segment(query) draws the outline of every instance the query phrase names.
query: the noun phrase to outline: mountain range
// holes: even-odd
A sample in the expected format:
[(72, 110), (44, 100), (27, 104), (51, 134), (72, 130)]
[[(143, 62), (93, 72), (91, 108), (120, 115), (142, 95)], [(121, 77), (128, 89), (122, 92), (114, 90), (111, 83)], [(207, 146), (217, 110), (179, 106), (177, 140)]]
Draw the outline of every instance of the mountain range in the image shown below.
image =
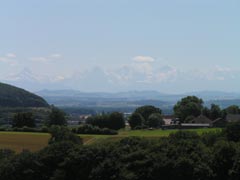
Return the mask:
[[(240, 90), (238, 86), (236, 77), (240, 76), (238, 71), (233, 74), (226, 72), (220, 68), (216, 68), (208, 73), (195, 71), (187, 72), (179, 71), (169, 66), (164, 66), (146, 73), (143, 66), (127, 66), (123, 66), (110, 69), (106, 67), (90, 67), (86, 69), (82, 68), (69, 72), (58, 72), (60, 73), (53, 72), (49, 73), (39, 72), (29, 68), (25, 68), (18, 72), (10, 73), (6, 76), (1, 76), (0, 81), (17, 86), (21, 87), (30, 91), (38, 91), (44, 89), (56, 90), (57, 89), (77, 89), (84, 92), (125, 92), (137, 90), (140, 91), (152, 90), (157, 91), (177, 94), (189, 91), (192, 92), (208, 90), (213, 91), (219, 90), (228, 92), (233, 91), (239, 92)], [(155, 66), (151, 66), (146, 69), (150, 70)]]
[(58, 106), (81, 106), (85, 107), (98, 106), (107, 106), (111, 107), (118, 106), (137, 106), (144, 105), (148, 104), (155, 105), (162, 107), (171, 107), (178, 101), (182, 98), (187, 96), (194, 95), (198, 97), (203, 99), (206, 105), (208, 106), (212, 103), (220, 104), (219, 105), (224, 108), (227, 105), (233, 103), (240, 106), (240, 93), (233, 93), (217, 91), (212, 91), (192, 92), (181, 94), (169, 94), (163, 93), (156, 91), (132, 91), (112, 93), (102, 92), (85, 92), (74, 90), (43, 90), (35, 93), (45, 98), (50, 104), (54, 104)]

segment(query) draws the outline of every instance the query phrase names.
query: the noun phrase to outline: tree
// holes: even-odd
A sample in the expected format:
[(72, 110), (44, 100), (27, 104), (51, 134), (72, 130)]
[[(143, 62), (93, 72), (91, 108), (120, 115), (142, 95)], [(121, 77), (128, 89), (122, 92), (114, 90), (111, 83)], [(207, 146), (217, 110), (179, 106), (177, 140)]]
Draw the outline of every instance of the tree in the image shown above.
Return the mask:
[(49, 120), (48, 124), (49, 126), (54, 125), (58, 125), (63, 126), (61, 125), (66, 125), (67, 123), (65, 115), (65, 113), (61, 110), (53, 106), (51, 110), (51, 112), (49, 116)]
[(110, 114), (109, 119), (109, 128), (111, 129), (118, 130), (122, 128), (125, 128), (125, 121), (122, 113), (116, 112), (114, 112)]
[(240, 114), (240, 108), (238, 106), (234, 105), (227, 107), (226, 110), (227, 114)]
[(162, 116), (160, 115), (162, 114), (157, 113), (154, 113), (150, 115), (147, 121), (149, 127), (157, 128), (165, 124), (164, 123)]
[(22, 128), (20, 127), (26, 126), (31, 127), (35, 127), (35, 121), (33, 117), (33, 114), (29, 112), (24, 112), (22, 113), (17, 113), (15, 114), (12, 122), (12, 126), (15, 127)]
[(240, 141), (240, 122), (236, 122), (232, 123), (229, 123), (226, 128), (225, 131), (227, 138), (229, 141), (233, 141), (237, 142)]
[(188, 96), (177, 102), (177, 103), (174, 107), (174, 112), (175, 116), (179, 118), (181, 122), (184, 122), (185, 120), (188, 116), (192, 116), (196, 117), (200, 115), (203, 108), (203, 100), (198, 98), (199, 97), (193, 96)]
[(142, 125), (144, 121), (144, 119), (141, 114), (134, 112), (130, 117), (128, 121), (131, 128), (132, 129), (134, 129), (138, 126), (142, 126)]
[(223, 110), (221, 110), (220, 106), (215, 104), (212, 104), (210, 109), (206, 107), (205, 106), (202, 110), (202, 114), (212, 120), (214, 120), (218, 118), (224, 118), (225, 116), (225, 111)]
[[(218, 141), (213, 147), (213, 152), (212, 167), (213, 171), (216, 175), (216, 177), (215, 179), (219, 180), (223, 180), (230, 179), (229, 176), (230, 169), (232, 168), (234, 164), (234, 160), (237, 153), (237, 149), (235, 144), (231, 142), (225, 141)], [(238, 174), (238, 178), (235, 179), (239, 179), (239, 175)]]
[(38, 160), (38, 157), (36, 153), (32, 153), (26, 150), (19, 154), (18, 154), (12, 158), (11, 158), (3, 163), (2, 164), (0, 168), (0, 179), (17, 180), (17, 179), (32, 180), (32, 179), (37, 180), (42, 180), (41, 176), (42, 174), (40, 170), (41, 169), (41, 165)]
[(147, 125), (147, 121), (150, 115), (154, 113), (157, 113), (162, 114), (162, 110), (156, 107), (149, 105), (144, 106), (140, 107), (135, 110), (135, 113), (137, 113), (141, 114), (144, 119), (145, 123), (144, 121), (145, 125)]
[(125, 127), (125, 121), (122, 113), (116, 112), (114, 112), (110, 114), (105, 114), (99, 115), (92, 117), (88, 118), (87, 120), (87, 124), (90, 124), (94, 126), (98, 126), (100, 128), (107, 128), (111, 129), (118, 130)]
[(210, 113), (211, 115), (210, 109), (208, 107), (204, 107), (202, 110), (202, 115), (206, 116), (206, 117), (210, 118)]
[(211, 105), (210, 114), (210, 119), (214, 120), (221, 117), (222, 116), (222, 112), (220, 107), (218, 105), (214, 104)]
[(96, 126), (100, 128), (109, 128), (109, 115), (104, 113), (105, 114), (93, 116), (89, 117), (86, 121), (87, 124), (92, 124), (90, 125)]
[(67, 127), (59, 126), (52, 126), (50, 129), (51, 139), (50, 137), (49, 144), (57, 143), (65, 141), (72, 142), (76, 144), (82, 144), (82, 139), (78, 136), (71, 132)]

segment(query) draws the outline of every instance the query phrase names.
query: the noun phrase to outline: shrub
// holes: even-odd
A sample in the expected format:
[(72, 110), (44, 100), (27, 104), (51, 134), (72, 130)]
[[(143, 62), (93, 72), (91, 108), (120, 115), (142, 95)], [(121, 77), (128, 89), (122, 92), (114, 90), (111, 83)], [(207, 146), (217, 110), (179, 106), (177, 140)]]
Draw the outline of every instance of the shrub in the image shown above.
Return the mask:
[(41, 126), (41, 132), (45, 132), (45, 133), (49, 132), (49, 128), (47, 126), (43, 126), (42, 128)]
[(118, 130), (125, 127), (125, 121), (122, 113), (116, 112), (114, 112), (110, 114), (96, 115), (98, 116), (89, 117), (87, 120), (87, 124), (90, 124), (94, 126), (98, 126), (100, 128), (107, 128), (111, 129)]
[(74, 128), (72, 130), (72, 132), (79, 134), (94, 134), (109, 135), (114, 135), (118, 134), (116, 130), (112, 130), (107, 128), (100, 128), (96, 126), (88, 125), (90, 124), (87, 124), (83, 125), (78, 126), (80, 127)]
[(225, 130), (226, 136), (229, 141), (236, 141), (234, 142), (240, 141), (240, 122), (236, 122), (228, 124)]
[(22, 128), (21, 128), (23, 132), (38, 132), (38, 129), (25, 126)]
[(201, 135), (201, 139), (203, 143), (207, 146), (213, 146), (217, 141), (225, 138), (223, 132), (221, 131), (216, 131), (214, 132), (210, 132), (204, 133)]
[(133, 129), (136, 130), (147, 129), (149, 127), (145, 125), (140, 125), (142, 126), (137, 126)]
[(82, 139), (70, 131), (67, 127), (61, 126), (51, 126), (50, 130), (49, 131), (51, 135), (51, 137), (49, 141), (49, 145), (50, 144), (58, 143), (66, 141), (75, 143), (76, 144), (83, 144)]

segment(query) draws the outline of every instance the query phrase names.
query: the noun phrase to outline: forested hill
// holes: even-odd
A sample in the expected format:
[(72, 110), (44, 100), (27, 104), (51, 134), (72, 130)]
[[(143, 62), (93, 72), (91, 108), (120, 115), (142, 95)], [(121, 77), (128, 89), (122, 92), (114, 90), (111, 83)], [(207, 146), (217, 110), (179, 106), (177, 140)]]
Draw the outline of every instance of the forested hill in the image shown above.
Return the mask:
[(0, 107), (47, 107), (49, 106), (47, 102), (41, 97), (27, 91), (23, 89), (17, 87), (2, 83), (0, 83)]

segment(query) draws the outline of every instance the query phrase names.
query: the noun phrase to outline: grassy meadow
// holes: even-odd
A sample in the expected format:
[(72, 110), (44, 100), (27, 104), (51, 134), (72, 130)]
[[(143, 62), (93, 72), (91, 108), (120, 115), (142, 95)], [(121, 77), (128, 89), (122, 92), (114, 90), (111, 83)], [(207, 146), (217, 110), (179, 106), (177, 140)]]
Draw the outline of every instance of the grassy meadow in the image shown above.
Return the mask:
[[(50, 134), (46, 133), (38, 133), (18, 132), (0, 132), (0, 148), (6, 148), (11, 149), (17, 152), (21, 152), (22, 150), (27, 149), (31, 151), (37, 151), (47, 146), (49, 138), (50, 138)], [(106, 141), (106, 142), (111, 141), (117, 140), (125, 137), (129, 137), (134, 136), (150, 138), (155, 138), (167, 136), (171, 133), (177, 132), (179, 130), (132, 130), (134, 131), (128, 130), (120, 130), (118, 135), (80, 135), (82, 134), (78, 135), (83, 138), (84, 144), (91, 144)], [(216, 128), (206, 128), (202, 129), (191, 129), (187, 131), (194, 131), (201, 135), (202, 133), (216, 131), (222, 129)]]

